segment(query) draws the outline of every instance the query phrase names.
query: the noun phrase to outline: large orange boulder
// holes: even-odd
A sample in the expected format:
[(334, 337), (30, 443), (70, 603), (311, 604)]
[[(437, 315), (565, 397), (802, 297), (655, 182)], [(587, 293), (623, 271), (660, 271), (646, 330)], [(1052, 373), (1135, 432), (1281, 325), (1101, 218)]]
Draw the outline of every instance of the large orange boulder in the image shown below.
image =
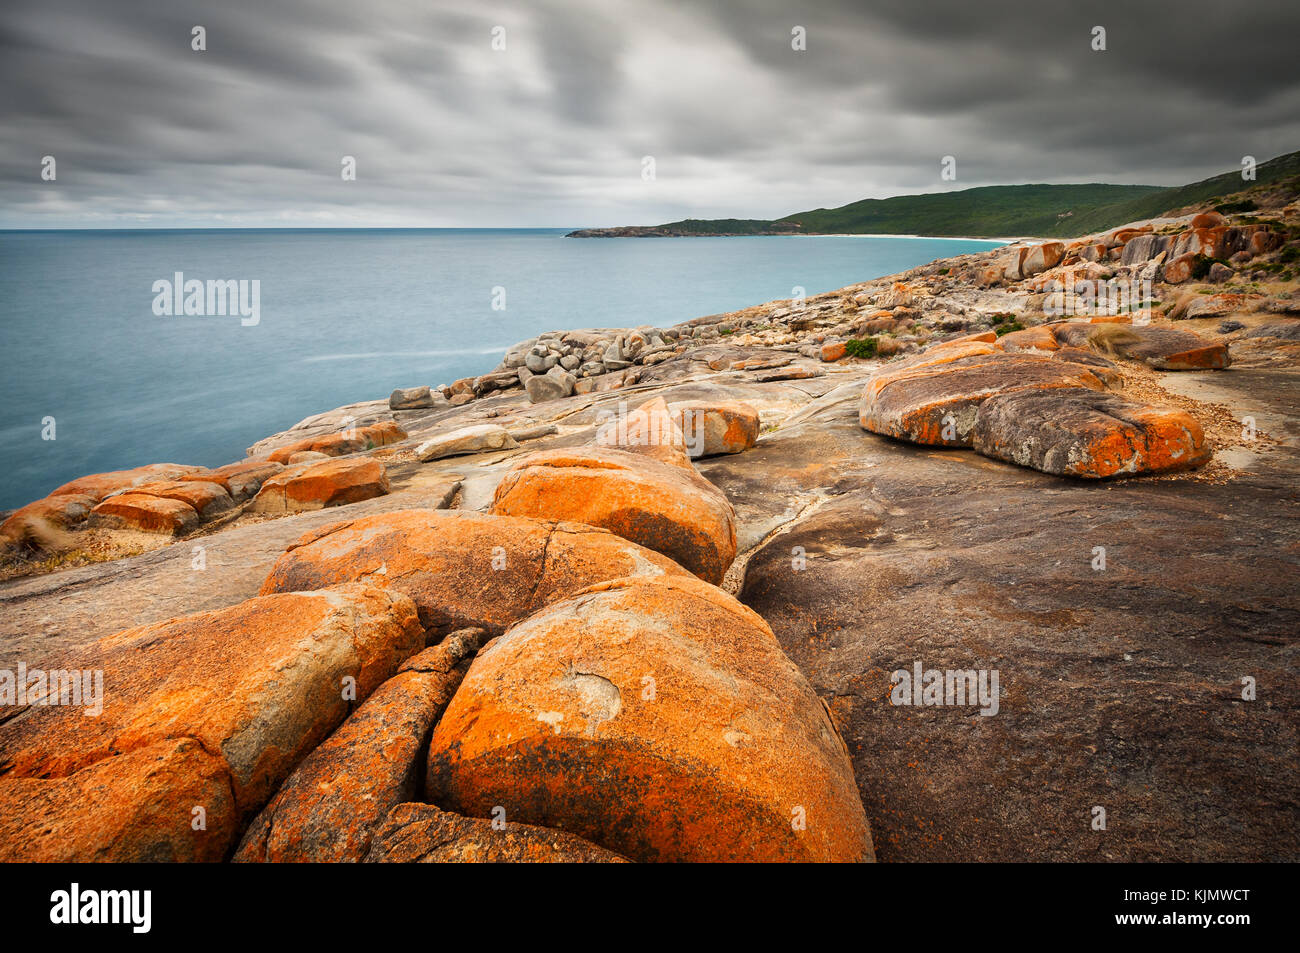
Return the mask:
[(1042, 272), (1052, 268), (1061, 262), (1065, 254), (1065, 245), (1061, 242), (1051, 241), (1030, 247), (1026, 252), (1021, 262), (1021, 272), (1023, 277), (1028, 277)]
[(509, 470), (496, 489), (492, 514), (572, 521), (600, 527), (664, 555), (709, 582), (720, 583), (736, 554), (735, 512), (723, 493), (694, 470), (687, 457), (683, 467), (619, 449), (584, 448), (543, 451), (526, 457)]
[(648, 575), (686, 575), (686, 571), (666, 557), (600, 528), (574, 523), (446, 510), (403, 510), (334, 524), (306, 533), (279, 558), (261, 589), (262, 593), (314, 590), (355, 580), (401, 592), (412, 598), (431, 639), (456, 629), (478, 626), (495, 635), (546, 605), (596, 583), (621, 576)]
[(691, 465), (688, 457), (685, 439), (676, 419), (663, 398), (655, 398), (630, 411), (612, 415), (612, 419), (603, 420), (596, 433), (594, 443), (600, 447), (608, 447), (649, 457), (658, 461), (689, 469)]
[(427, 791), (431, 801), (458, 813), (564, 830), (637, 861), (857, 861), (874, 859), (869, 826), (857, 792), (848, 753), (819, 697), (781, 650), (765, 621), (724, 592), (694, 579), (661, 577), (608, 582), (537, 613), (480, 652), (435, 730), (429, 747)]
[(1211, 459), (1199, 422), (1183, 411), (1135, 403), (1114, 395), (1085, 388), (1057, 388), (1048, 390), (1022, 390), (990, 398), (980, 406), (972, 435), (973, 447), (983, 455), (1059, 475), (1093, 479), (1164, 472), (1198, 466)]
[[(0, 726), (0, 817), (19, 817), (0, 825), (0, 856), (26, 851), (62, 859), (115, 860), (171, 855), (211, 859), (225, 854), (244, 819), (259, 810), (296, 764), (425, 642), (414, 606), (407, 597), (360, 584), (325, 591), (262, 596), (225, 609), (172, 619), (110, 635), (61, 663), (59, 671), (99, 675), (98, 717), (87, 717), (89, 699), (83, 693), (81, 706), (36, 702)], [(50, 842), (54, 831), (82, 828), (85, 836), (70, 846)], [(186, 740), (196, 742), (197, 750), (158, 747)], [(184, 826), (190, 826), (192, 841), (177, 843)], [(96, 855), (81, 857), (79, 844)]]
[(754, 447), (758, 438), (760, 426), (760, 415), (751, 405), (737, 401), (698, 401), (671, 402), (668, 406), (677, 425), (682, 431), (689, 456), (693, 458), (739, 453)]
[(201, 520), (207, 521), (233, 508), (234, 503), (226, 489), (220, 483), (195, 479), (181, 480), (142, 484), (132, 489), (130, 493), (156, 497), (185, 503), (195, 510)]
[(1161, 275), (1163, 281), (1170, 284), (1182, 284), (1191, 278), (1197, 256), (1193, 254), (1184, 254), (1172, 259), (1164, 265)]
[(1016, 390), (1083, 386), (1101, 391), (1106, 386), (1089, 368), (1039, 355), (994, 353), (938, 364), (918, 366), (866, 382), (859, 406), (859, 423), (864, 429), (891, 437), (929, 445), (970, 447), (970, 435), (980, 403), (993, 395)]
[(91, 524), (114, 529), (130, 529), (144, 532), (171, 535), (182, 535), (197, 527), (200, 521), (197, 511), (186, 502), (136, 492), (127, 491), (109, 497), (94, 507), (91, 516)]
[(390, 488), (384, 465), (376, 460), (360, 458), (324, 461), (301, 468), (289, 468), (267, 479), (262, 485), (251, 506), (252, 512), (273, 514), (298, 512), (351, 503), (387, 494)]
[(369, 853), (364, 861), (368, 863), (627, 863), (625, 858), (567, 833), (516, 823), (494, 826), (494, 821), (460, 816), (423, 803), (403, 803), (394, 807), (376, 833)]
[(397, 675), (384, 682), (347, 720), (297, 767), (250, 826), (232, 860), (239, 862), (358, 862), (366, 856), (374, 832), (392, 808), (415, 797), (422, 754), (433, 725), (453, 695), (479, 645), (483, 630), (463, 630), (404, 662)]

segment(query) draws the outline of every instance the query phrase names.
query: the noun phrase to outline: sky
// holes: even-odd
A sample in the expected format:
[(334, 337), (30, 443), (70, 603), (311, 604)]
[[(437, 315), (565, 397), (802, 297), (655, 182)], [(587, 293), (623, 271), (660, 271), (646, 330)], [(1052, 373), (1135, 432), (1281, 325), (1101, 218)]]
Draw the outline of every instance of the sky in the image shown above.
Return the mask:
[[(1300, 5), (1296, 0), (1075, 2), (982, 0), (828, 0), (800, 3), (733, 0), (530, 0), (526, 2), (415, 0), (6, 0), (0, 27), (0, 227), (286, 227), (290, 226), (565, 227), (653, 224), (685, 218), (767, 218), (874, 197), (1026, 182), (1100, 182), (1178, 185), (1300, 148), (1300, 69), (1295, 68)], [(943, 157), (955, 158), (956, 180), (941, 179)], [(193, 27), (204, 27), (206, 50), (194, 50)], [(355, 158), (355, 179), (343, 178), (344, 155)], [(1105, 29), (1105, 49), (1094, 49), (1097, 26)]]

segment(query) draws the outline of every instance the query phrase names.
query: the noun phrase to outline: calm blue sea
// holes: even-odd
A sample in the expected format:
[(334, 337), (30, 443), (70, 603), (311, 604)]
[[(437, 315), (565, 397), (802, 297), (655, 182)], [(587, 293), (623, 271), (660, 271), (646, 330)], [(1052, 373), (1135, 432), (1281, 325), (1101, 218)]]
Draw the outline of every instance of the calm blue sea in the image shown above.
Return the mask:
[[(248, 445), (309, 415), (347, 403), (385, 397), (397, 386), (445, 383), (494, 368), (507, 346), (546, 330), (600, 326), (664, 325), (790, 296), (795, 285), (815, 294), (997, 243), (968, 240), (838, 237), (565, 240), (563, 230), (436, 230), (160, 230), (0, 232), (0, 342), (4, 371), (0, 387), (0, 509), (20, 505), (81, 474), (162, 461), (215, 466), (241, 458)], [(259, 322), (246, 327), (239, 316), (156, 315), (154, 284), (179, 272), (187, 279), (260, 281)], [(54, 418), (56, 440), (41, 439), (46, 417)], [(497, 288), (504, 289), (504, 311), (492, 307)]]

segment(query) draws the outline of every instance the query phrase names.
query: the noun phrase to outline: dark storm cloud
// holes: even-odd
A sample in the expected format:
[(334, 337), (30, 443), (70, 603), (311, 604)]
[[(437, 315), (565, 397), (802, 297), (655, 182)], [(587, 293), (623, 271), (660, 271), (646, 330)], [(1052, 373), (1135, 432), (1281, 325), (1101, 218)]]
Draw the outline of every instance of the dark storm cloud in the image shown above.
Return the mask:
[[(1108, 181), (1174, 184), (1235, 168), (1244, 154), (1262, 159), (1300, 147), (1300, 73), (1293, 65), (1300, 6), (1292, 2), (973, 3), (968, 0), (825, 0), (795, 4), (763, 0), (557, 0), (457, 3), (422, 0), (228, 0), (220, 5), (193, 0), (9, 0), (0, 38), (0, 225), (301, 224), (563, 225), (649, 223), (683, 217), (772, 216), (874, 196), (1008, 182)], [(958, 182), (939, 181), (939, 161), (946, 154), (957, 158)], [(57, 182), (39, 180), (41, 156), (58, 160)], [(339, 179), (343, 155), (357, 157), (357, 182)], [(207, 27), (208, 51), (190, 50), (190, 29)], [(1107, 51), (1091, 50), (1091, 29), (1106, 27)], [(790, 49), (795, 25), (807, 30), (807, 52)], [(491, 50), (491, 30), (506, 28), (506, 51)], [(657, 179), (642, 180), (642, 156), (655, 157)]]

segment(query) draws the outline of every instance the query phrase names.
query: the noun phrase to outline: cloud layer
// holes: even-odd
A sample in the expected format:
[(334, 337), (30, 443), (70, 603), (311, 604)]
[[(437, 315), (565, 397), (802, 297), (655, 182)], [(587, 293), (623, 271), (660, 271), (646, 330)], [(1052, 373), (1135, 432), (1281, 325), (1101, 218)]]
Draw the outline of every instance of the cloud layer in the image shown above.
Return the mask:
[[(1195, 1), (1106, 4), (886, 0), (791, 3), (726, 0), (541, 0), (471, 4), (421, 0), (227, 0), (219, 5), (191, 0), (10, 0), (0, 35), (0, 227), (247, 225), (587, 226), (654, 223), (686, 217), (770, 217), (872, 197), (1001, 183), (1093, 181), (1176, 184), (1236, 168), (1244, 154), (1264, 158), (1300, 148), (1300, 72), (1293, 66), (1300, 7), (1291, 0), (1237, 4)], [(939, 180), (940, 159), (957, 157), (958, 182)], [(190, 49), (194, 25), (206, 27), (207, 51)], [(339, 176), (344, 155), (356, 157), (357, 181)], [(41, 181), (41, 161), (55, 156), (57, 181)], [(1106, 51), (1092, 50), (1093, 26), (1106, 29)], [(807, 50), (790, 48), (795, 26), (806, 29)], [(654, 156), (656, 179), (642, 179), (642, 157)], [(504, 27), (505, 50), (492, 49), (493, 28)]]

